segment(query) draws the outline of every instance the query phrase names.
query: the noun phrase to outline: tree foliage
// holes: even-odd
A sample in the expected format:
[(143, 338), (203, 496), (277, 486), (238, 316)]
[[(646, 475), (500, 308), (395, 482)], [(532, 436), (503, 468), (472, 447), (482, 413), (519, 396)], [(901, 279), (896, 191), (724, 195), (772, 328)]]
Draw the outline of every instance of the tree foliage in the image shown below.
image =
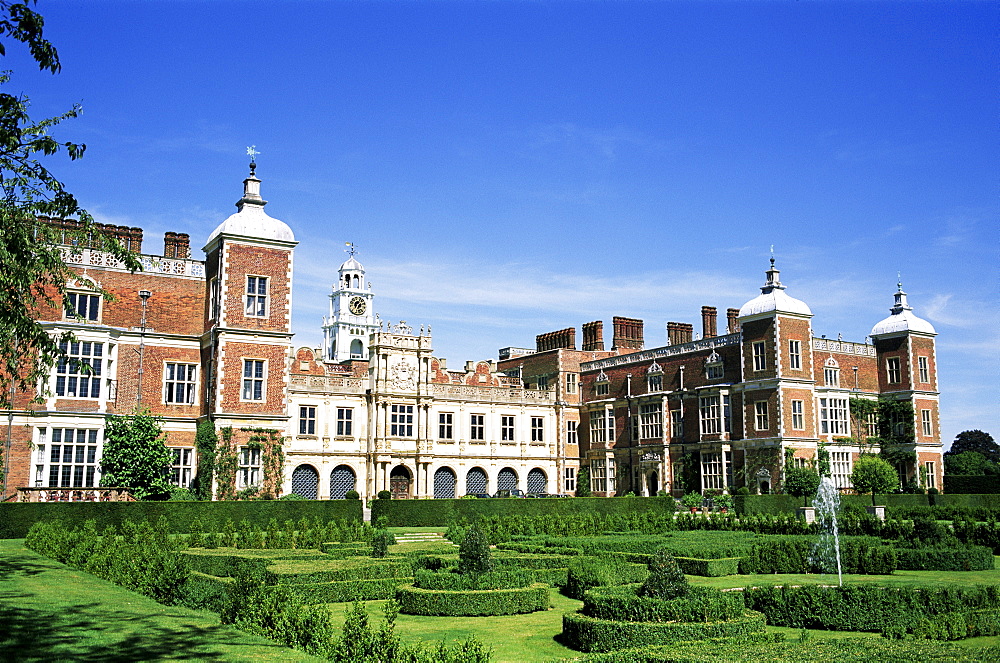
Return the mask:
[(785, 479), (784, 484), (785, 492), (790, 495), (803, 498), (803, 505), (806, 506), (806, 497), (815, 496), (819, 487), (821, 480), (819, 475), (814, 469), (803, 467), (790, 467), (785, 469)]
[(1000, 462), (1000, 446), (995, 442), (993, 437), (988, 433), (978, 430), (972, 430), (964, 431), (958, 434), (952, 444), (949, 451), (945, 455), (952, 455), (970, 451), (981, 453), (987, 460), (994, 462)]
[(861, 494), (872, 493), (872, 505), (875, 506), (875, 496), (880, 493), (884, 494), (899, 486), (899, 478), (897, 472), (888, 462), (877, 456), (866, 455), (860, 457), (855, 463), (850, 478), (855, 489)]
[[(83, 157), (86, 145), (56, 140), (50, 133), (61, 121), (78, 116), (82, 109), (78, 105), (62, 115), (34, 122), (28, 114), (28, 97), (4, 91), (0, 93), (0, 407), (10, 407), (12, 388), (33, 394), (39, 381), (45, 378), (60, 355), (59, 343), (72, 339), (71, 331), (53, 336), (37, 320), (39, 312), (48, 306), (63, 310), (71, 320), (74, 315), (64, 292), (70, 279), (109, 298), (109, 294), (91, 280), (73, 273), (63, 261), (62, 244), (69, 250), (91, 247), (106, 251), (132, 272), (140, 268), (139, 260), (115, 239), (105, 236), (98, 225), (41, 160), (64, 152), (72, 161)], [(40, 69), (56, 73), (61, 68), (56, 50), (42, 35), (43, 19), (26, 4), (0, 0), (0, 55), (6, 54), (5, 38), (26, 44)], [(40, 216), (55, 218), (77, 217), (75, 229), (59, 229), (40, 220)], [(10, 84), (10, 71), (0, 72), (0, 87)]]
[(489, 543), (483, 531), (478, 524), (473, 524), (466, 533), (459, 549), (459, 574), (477, 574), (486, 573), (492, 570), (493, 564), (490, 554)]
[(205, 420), (198, 425), (195, 438), (195, 442), (198, 458), (198, 467), (197, 472), (192, 482), (192, 489), (199, 500), (212, 500), (213, 494), (213, 482), (215, 471), (215, 460), (218, 441), (213, 421)]
[(945, 474), (951, 475), (974, 476), (995, 475), (1000, 474), (1000, 464), (990, 461), (981, 453), (977, 451), (965, 451), (958, 453), (945, 453), (944, 458), (944, 466)]
[(164, 444), (165, 438), (159, 421), (146, 410), (130, 415), (113, 415), (108, 418), (105, 430), (105, 440), (101, 462), (101, 486), (127, 487), (136, 499), (165, 499), (170, 492), (169, 471), (172, 458), (171, 452)]

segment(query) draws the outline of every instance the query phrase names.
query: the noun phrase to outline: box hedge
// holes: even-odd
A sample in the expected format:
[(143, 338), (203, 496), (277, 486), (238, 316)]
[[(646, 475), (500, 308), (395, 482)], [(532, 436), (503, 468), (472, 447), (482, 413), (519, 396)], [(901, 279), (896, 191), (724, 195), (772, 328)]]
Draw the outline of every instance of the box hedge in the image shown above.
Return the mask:
[(897, 568), (908, 570), (959, 571), (970, 571), (993, 570), (995, 566), (995, 561), (992, 549), (982, 546), (960, 546), (956, 547), (942, 546), (927, 546), (918, 548), (896, 547), (897, 563)]
[(741, 557), (737, 557), (713, 559), (701, 559), (686, 557), (675, 557), (675, 559), (681, 569), (685, 574), (706, 577), (718, 577), (738, 574)]
[(0, 538), (23, 538), (34, 522), (60, 520), (79, 523), (94, 519), (99, 530), (111, 525), (119, 527), (127, 520), (157, 523), (161, 517), (165, 519), (169, 533), (187, 533), (193, 520), (200, 520), (205, 531), (221, 531), (226, 521), (248, 521), (263, 529), (272, 517), (278, 521), (320, 518), (323, 522), (344, 519), (359, 522), (363, 520), (362, 503), (358, 500), (341, 500), (319, 501), (310, 500), (280, 501), (229, 501), (207, 502), (198, 501), (136, 502), (90, 502), (0, 503)]
[(462, 520), (470, 522), (486, 517), (497, 516), (519, 516), (595, 514), (605, 516), (650, 512), (672, 514), (675, 509), (674, 500), (669, 498), (573, 498), (569, 499), (442, 499), (420, 500), (377, 500), (372, 503), (372, 523), (384, 517), (388, 526), (445, 526)]
[(396, 593), (400, 613), (406, 614), (436, 616), (487, 616), (521, 614), (549, 609), (549, 589), (547, 584), (535, 583), (528, 587), (512, 589), (454, 591), (432, 590), (421, 589), (408, 585), (399, 588)]
[(634, 622), (714, 622), (735, 619), (743, 615), (746, 609), (742, 595), (738, 592), (723, 592), (714, 588), (690, 587), (685, 595), (670, 599), (661, 599), (638, 595), (639, 584), (599, 587), (589, 590), (585, 595), (583, 608), (579, 612), (588, 616), (601, 619)]
[(365, 579), (315, 583), (293, 584), (285, 584), (279, 585), (298, 597), (306, 604), (377, 600), (392, 599), (398, 588), (413, 581), (411, 576), (406, 577)]
[(386, 578), (394, 578), (412, 576), (411, 566), (408, 561), (400, 559), (391, 559), (354, 558), (349, 560), (292, 560), (273, 563), (266, 568), (269, 574), (277, 584), (302, 584), (354, 580), (366, 580)]
[(653, 645), (664, 645), (691, 640), (726, 637), (742, 637), (766, 631), (764, 616), (758, 612), (745, 610), (739, 618), (715, 622), (629, 622), (591, 617), (577, 612), (565, 614), (563, 618), (562, 642), (567, 646), (585, 652), (602, 652)]
[(944, 489), (947, 494), (996, 494), (1000, 493), (1000, 476), (990, 475), (952, 475), (944, 474)]

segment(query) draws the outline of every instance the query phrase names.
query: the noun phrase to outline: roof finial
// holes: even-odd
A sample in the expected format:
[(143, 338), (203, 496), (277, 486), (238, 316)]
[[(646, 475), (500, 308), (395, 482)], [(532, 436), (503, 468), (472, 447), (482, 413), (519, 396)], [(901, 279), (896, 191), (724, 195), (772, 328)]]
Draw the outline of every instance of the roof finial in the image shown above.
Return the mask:
[(357, 251), (352, 242), (345, 242), (345, 245), (350, 248), (344, 250), (349, 254), (349, 256), (353, 257), (355, 255)]
[(250, 156), (250, 171), (251, 176), (255, 176), (255, 167), (256, 169), (255, 157), (261, 153), (255, 149), (255, 145), (247, 147), (247, 155)]
[(897, 270), (897, 286), (899, 291), (902, 291), (901, 276), (901, 272)]
[(770, 263), (773, 269), (773, 267), (775, 262), (774, 253), (774, 244), (770, 245), (770, 252), (771, 256), (770, 259)]

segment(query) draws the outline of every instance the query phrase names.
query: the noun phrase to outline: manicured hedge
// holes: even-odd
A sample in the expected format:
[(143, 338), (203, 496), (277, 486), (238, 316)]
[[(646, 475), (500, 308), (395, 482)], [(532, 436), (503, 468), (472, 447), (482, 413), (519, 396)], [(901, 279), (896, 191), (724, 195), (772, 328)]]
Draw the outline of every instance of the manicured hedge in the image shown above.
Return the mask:
[(320, 583), (339, 581), (406, 577), (412, 575), (411, 566), (407, 560), (391, 559), (354, 558), (349, 560), (326, 560), (284, 561), (273, 563), (267, 568), (269, 575), (279, 584), (297, 584)]
[(586, 593), (581, 614), (601, 619), (636, 622), (714, 622), (735, 619), (743, 615), (746, 609), (742, 595), (738, 592), (723, 592), (715, 588), (690, 587), (686, 596), (670, 599), (661, 599), (637, 595), (638, 584), (594, 588)]
[(564, 499), (442, 499), (420, 500), (375, 500), (372, 504), (372, 523), (385, 516), (388, 526), (445, 526), (461, 520), (471, 522), (488, 516), (515, 516), (597, 514), (605, 516), (647, 512), (674, 513), (676, 503), (670, 498), (569, 498)]
[(178, 552), (186, 565), (193, 570), (213, 576), (226, 577), (234, 577), (242, 572), (265, 572), (268, 566), (279, 560), (324, 560), (329, 559), (317, 551), (311, 550), (281, 550), (189, 549)]
[(675, 557), (678, 565), (685, 574), (707, 577), (718, 577), (738, 574), (741, 557), (736, 557), (716, 559), (701, 559), (685, 557)]
[(996, 494), (1000, 493), (1000, 476), (954, 475), (950, 475), (946, 474), (944, 477), (944, 489), (947, 494)]
[(649, 574), (649, 568), (644, 564), (632, 564), (617, 556), (605, 555), (599, 557), (585, 556), (577, 557), (570, 562), (566, 580), (562, 592), (572, 598), (583, 599), (586, 592), (592, 588), (628, 584), (643, 581)]
[(815, 585), (746, 588), (743, 593), (747, 607), (764, 613), (769, 624), (789, 627), (831, 630), (881, 632), (894, 627), (899, 623), (907, 624), (939, 614), (984, 609), (1000, 609), (1000, 586), (988, 585), (943, 589), (927, 586), (888, 587), (870, 584), (826, 587)]
[(396, 596), (400, 613), (407, 614), (438, 616), (483, 616), (521, 614), (549, 609), (549, 586), (539, 582), (525, 588), (476, 591), (458, 591), (426, 590), (407, 585), (397, 589)]
[(575, 556), (560, 555), (528, 554), (517, 555), (496, 553), (491, 556), (494, 566), (499, 567), (510, 567), (526, 569), (565, 568)]
[(957, 640), (975, 637), (992, 636), (1000, 635), (1000, 609), (947, 613), (918, 621), (907, 629), (914, 638), (938, 640)]
[(209, 575), (195, 571), (190, 573), (182, 591), (181, 602), (184, 606), (195, 609), (205, 609), (215, 612), (220, 612), (223, 605), (224, 596), (233, 582), (232, 578)]
[(991, 570), (995, 568), (995, 561), (992, 549), (982, 546), (966, 546), (954, 547), (936, 546), (932, 547), (928, 546), (920, 548), (896, 548), (897, 568), (908, 570), (969, 571)]
[[(946, 479), (946, 494), (929, 495), (925, 494), (900, 494), (878, 495), (878, 504), (887, 506), (888, 514), (895, 515), (897, 509), (904, 515), (909, 509), (932, 506), (955, 509), (987, 509), (995, 513), (1000, 511), (1000, 489), (985, 491), (957, 491), (947, 490), (947, 476)], [(739, 515), (762, 514), (796, 513), (798, 508), (802, 506), (802, 499), (782, 494), (733, 496), (736, 511)], [(856, 509), (862, 509), (871, 504), (871, 495), (841, 495), (841, 508), (850, 507)]]
[(568, 578), (568, 568), (554, 568), (552, 569), (532, 569), (531, 572), (534, 576), (534, 582), (542, 582), (554, 587), (563, 587), (567, 584)]
[[(750, 553), (739, 562), (740, 574), (814, 573), (823, 571), (813, 559), (816, 538), (795, 536), (763, 536), (754, 544)], [(895, 570), (897, 563), (895, 550), (872, 537), (841, 537), (840, 542), (841, 563), (844, 573), (873, 575), (890, 574)]]
[(764, 615), (747, 609), (739, 618), (715, 622), (670, 623), (654, 622), (629, 622), (596, 618), (576, 612), (564, 614), (562, 637), (565, 645), (583, 652), (602, 652), (653, 645), (662, 645), (691, 640), (726, 637), (741, 637), (765, 631)]
[(126, 520), (155, 522), (165, 517), (169, 533), (186, 533), (195, 519), (200, 520), (205, 531), (221, 531), (227, 519), (236, 522), (246, 520), (264, 529), (271, 517), (280, 521), (318, 518), (324, 522), (343, 519), (362, 522), (362, 503), (358, 500), (340, 500), (318, 501), (311, 500), (283, 501), (276, 501), (162, 502), (96, 502), (0, 503), (0, 538), (23, 538), (34, 522), (61, 520), (72, 523), (82, 523), (86, 520), (94, 520), (99, 530), (111, 525), (119, 528)]
[(477, 574), (460, 574), (454, 569), (446, 569), (438, 571), (422, 570), (415, 570), (413, 586), (420, 589), (454, 591), (511, 589), (527, 587), (534, 584), (534, 573), (521, 571), (501, 570)]
[(578, 555), (583, 554), (583, 550), (579, 548), (560, 546), (546, 545), (545, 543), (531, 542), (505, 542), (496, 545), (497, 550), (503, 550), (534, 554), (557, 555)]
[(279, 586), (285, 588), (304, 602), (308, 604), (376, 600), (392, 599), (398, 588), (413, 581), (411, 576), (406, 577), (382, 578), (301, 584), (283, 584)]

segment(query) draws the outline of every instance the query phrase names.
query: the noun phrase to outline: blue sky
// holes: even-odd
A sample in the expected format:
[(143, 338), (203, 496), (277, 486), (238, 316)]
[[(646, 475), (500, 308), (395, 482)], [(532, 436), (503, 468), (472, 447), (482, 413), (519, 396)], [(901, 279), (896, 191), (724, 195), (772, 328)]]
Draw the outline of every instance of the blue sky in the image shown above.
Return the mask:
[(699, 306), (736, 307), (758, 294), (772, 243), (787, 292), (812, 306), (815, 334), (861, 341), (890, 308), (898, 270), (916, 313), (937, 327), (943, 438), (947, 444), (961, 430), (980, 427), (1000, 439), (1000, 234), (998, 230), (999, 4), (982, 2), (161, 2), (41, 1), (46, 34), (59, 49), (64, 71), (56, 76), (33, 71), (22, 48), (10, 46), (2, 68), (15, 70), (8, 89), (30, 96), (34, 117), (53, 115), (79, 101), (85, 114), (57, 129), (57, 138), (89, 144), (83, 161), (54, 160), (49, 165), (100, 220), (145, 228), (147, 253), (160, 251), (163, 231), (187, 232), (198, 249), (238, 199), (247, 169), (246, 146), (255, 144), (269, 214), (288, 222), (297, 235), (294, 317), (297, 345), (318, 345), (330, 287), (348, 240), (358, 247), (383, 318), (433, 326), (435, 352), (457, 366), (468, 359), (491, 358), (504, 345), (533, 347), (535, 334), (622, 314), (645, 319), (647, 347), (664, 345), (666, 320), (699, 323)]

